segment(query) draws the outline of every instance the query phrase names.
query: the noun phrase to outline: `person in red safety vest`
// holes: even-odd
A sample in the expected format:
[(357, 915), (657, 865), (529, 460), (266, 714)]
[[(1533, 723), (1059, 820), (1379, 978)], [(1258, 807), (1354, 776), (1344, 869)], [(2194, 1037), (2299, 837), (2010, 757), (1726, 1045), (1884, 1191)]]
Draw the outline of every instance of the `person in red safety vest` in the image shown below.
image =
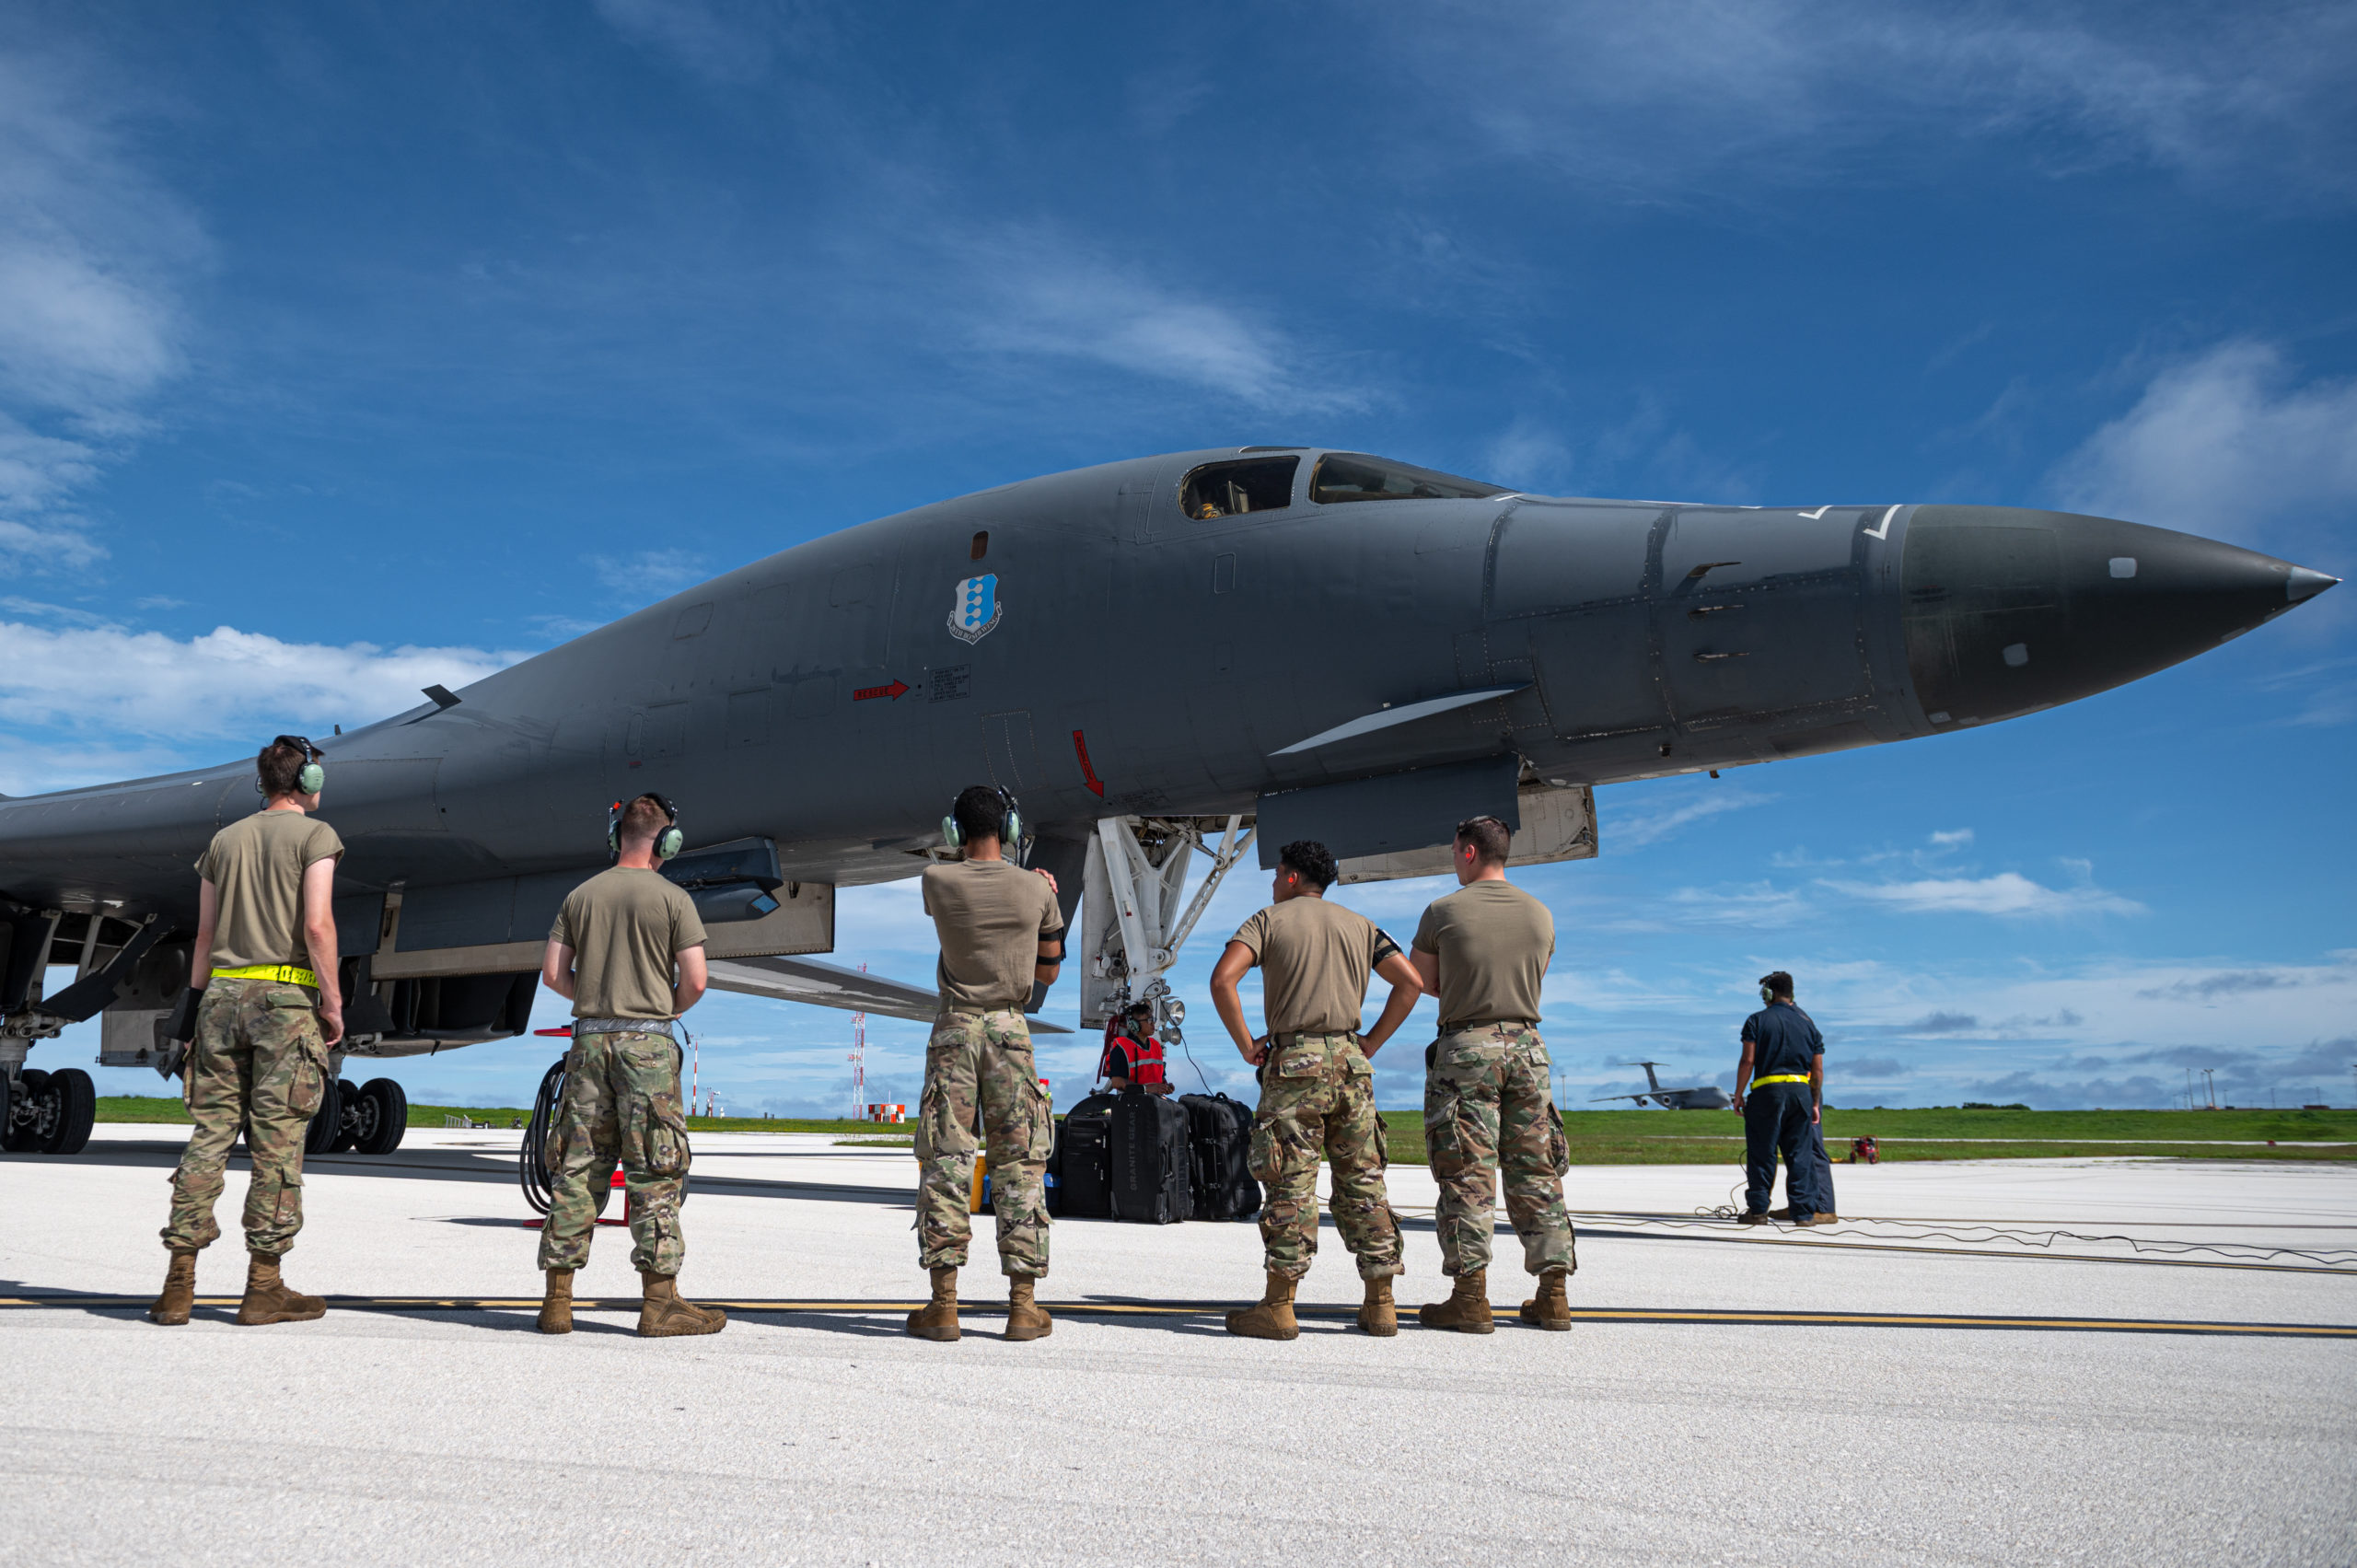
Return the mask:
[(1155, 1094), (1169, 1092), (1163, 1044), (1151, 1034), (1151, 1009), (1137, 1005), (1109, 1020), (1097, 1076), (1109, 1082), (1116, 1093), (1133, 1083)]

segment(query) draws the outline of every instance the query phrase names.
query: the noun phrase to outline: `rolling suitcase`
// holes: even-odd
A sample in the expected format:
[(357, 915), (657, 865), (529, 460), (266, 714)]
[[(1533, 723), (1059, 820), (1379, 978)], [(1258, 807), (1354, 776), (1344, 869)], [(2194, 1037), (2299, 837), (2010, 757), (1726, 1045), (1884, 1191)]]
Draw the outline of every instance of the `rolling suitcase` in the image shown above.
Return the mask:
[(1252, 1111), (1225, 1095), (1187, 1095), (1179, 1098), (1189, 1118), (1194, 1218), (1203, 1220), (1245, 1220), (1259, 1214), (1263, 1196), (1260, 1185), (1250, 1173), (1248, 1157)]
[(1048, 1167), (1048, 1199), (1051, 1214), (1061, 1217), (1111, 1218), (1109, 1152), (1110, 1119), (1117, 1097), (1094, 1093), (1074, 1105), (1059, 1124)]
[(1109, 1157), (1113, 1217), (1118, 1220), (1153, 1224), (1179, 1223), (1192, 1216), (1188, 1111), (1170, 1098), (1132, 1087), (1120, 1094), (1112, 1105)]

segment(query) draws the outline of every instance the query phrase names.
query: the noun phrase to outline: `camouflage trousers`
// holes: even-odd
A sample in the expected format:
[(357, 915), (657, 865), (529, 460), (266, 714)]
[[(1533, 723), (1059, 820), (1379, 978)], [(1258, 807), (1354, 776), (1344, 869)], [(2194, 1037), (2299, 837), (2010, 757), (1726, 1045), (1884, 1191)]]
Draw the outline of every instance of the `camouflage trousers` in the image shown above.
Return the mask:
[(1431, 1168), (1438, 1187), (1436, 1225), (1446, 1276), (1485, 1270), (1491, 1265), (1495, 1190), (1503, 1170), (1507, 1216), (1523, 1245), (1525, 1268), (1530, 1273), (1575, 1269), (1573, 1228), (1566, 1209), (1562, 1179), (1569, 1167), (1568, 1145), (1550, 1096), (1550, 1063), (1537, 1031), (1520, 1024), (1494, 1024), (1445, 1032), (1427, 1049), (1424, 1123)]
[(1337, 1225), (1364, 1280), (1403, 1273), (1401, 1237), (1387, 1200), (1384, 1173), (1388, 1162), (1384, 1128), (1375, 1106), (1373, 1069), (1354, 1034), (1299, 1034), (1271, 1049), (1260, 1070), (1261, 1094), (1250, 1134), (1249, 1167), (1268, 1191), (1259, 1221), (1269, 1272), (1298, 1279), (1307, 1272), (1318, 1246), (1317, 1179), (1321, 1155), (1332, 1168), (1332, 1204)]
[(928, 1045), (913, 1149), (922, 1171), (916, 1210), (922, 1268), (963, 1268), (972, 1235), (970, 1202), (975, 1152), (985, 1144), (1002, 1272), (1010, 1277), (1039, 1277), (1049, 1272), (1049, 1219), (1044, 1196), (1044, 1172), (1053, 1139), (1052, 1113), (1036, 1075), (1032, 1045), (1024, 1014), (1013, 1009), (981, 1013), (950, 1011), (938, 1014)]
[(686, 1252), (679, 1211), (691, 1161), (679, 1076), (679, 1050), (669, 1036), (647, 1032), (616, 1032), (577, 1036), (568, 1054), (561, 1099), (554, 1112), (546, 1153), (552, 1201), (539, 1249), (540, 1268), (579, 1270), (588, 1260), (601, 1188), (608, 1188), (617, 1161), (623, 1170), (633, 1240), (632, 1263), (641, 1272), (668, 1277), (679, 1273)]
[(317, 1018), (318, 993), (312, 989), (255, 979), (214, 979), (204, 992), (186, 1066), (185, 1093), (195, 1128), (171, 1180), (173, 1193), (168, 1223), (160, 1234), (168, 1250), (202, 1249), (221, 1235), (213, 1213), (225, 1186), (226, 1158), (242, 1126), (246, 1131), (251, 1170), (242, 1218), (248, 1249), (277, 1257), (288, 1251), (303, 1224), (301, 1168), (310, 1118), (319, 1109), (329, 1074), (329, 1054)]

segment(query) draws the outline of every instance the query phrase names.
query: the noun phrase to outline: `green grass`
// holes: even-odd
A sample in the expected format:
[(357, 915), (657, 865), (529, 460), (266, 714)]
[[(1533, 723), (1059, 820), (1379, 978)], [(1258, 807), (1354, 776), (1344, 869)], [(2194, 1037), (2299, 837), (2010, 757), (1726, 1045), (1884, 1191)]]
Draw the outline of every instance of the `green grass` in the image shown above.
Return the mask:
[[(1988, 1159), (2112, 1156), (2262, 1160), (2357, 1160), (2357, 1111), (2238, 1110), (2233, 1111), (2107, 1110), (2026, 1111), (1933, 1109), (1876, 1111), (1834, 1108), (1826, 1112), (1825, 1130), (1830, 1150), (1839, 1159), (1855, 1136), (1873, 1134), (1885, 1160)], [(1742, 1121), (1731, 1111), (1632, 1110), (1566, 1111), (1563, 1121), (1573, 1163), (1586, 1165), (1736, 1163), (1743, 1157)], [(1427, 1164), (1420, 1111), (1385, 1111), (1389, 1157), (1397, 1164)], [(2251, 1140), (2247, 1144), (2219, 1146), (2222, 1140)], [(2316, 1147), (2317, 1142), (2340, 1142), (2351, 1146)]]
[(180, 1097), (99, 1097), (96, 1100), (95, 1119), (98, 1122), (171, 1124), (188, 1125), (192, 1121)]
[[(1856, 1135), (1874, 1134), (1886, 1160), (1994, 1159), (2103, 1156), (2258, 1160), (2357, 1160), (2357, 1111), (2243, 1110), (2222, 1111), (2133, 1110), (2016, 1111), (1940, 1109), (1879, 1110), (1836, 1108), (1826, 1112), (1826, 1137), (1838, 1158)], [(1730, 1111), (1579, 1110), (1562, 1117), (1573, 1163), (1585, 1165), (1736, 1163), (1743, 1154), (1742, 1121)], [(689, 1121), (691, 1131), (831, 1133), (845, 1146), (903, 1147), (892, 1125), (842, 1120), (695, 1117)], [(178, 1097), (104, 1097), (97, 1102), (99, 1121), (185, 1125), (190, 1121)], [(441, 1129), (447, 1116), (462, 1115), (502, 1130), (528, 1119), (523, 1108), (449, 1107), (412, 1103), (409, 1126)], [(1384, 1111), (1389, 1158), (1399, 1164), (1427, 1164), (1420, 1111)]]

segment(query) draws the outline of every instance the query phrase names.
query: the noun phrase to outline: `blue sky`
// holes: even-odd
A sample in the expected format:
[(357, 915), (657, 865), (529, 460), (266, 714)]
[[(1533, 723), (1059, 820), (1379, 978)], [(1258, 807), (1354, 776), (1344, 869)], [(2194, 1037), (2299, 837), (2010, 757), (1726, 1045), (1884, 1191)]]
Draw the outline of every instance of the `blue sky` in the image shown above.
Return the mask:
[[(2235, 540), (2339, 575), (2357, 564), (2357, 8), (2341, 6), (1208, 4), (1161, 16), (1097, 6), (798, 6), (700, 0), (328, 8), (19, 4), (0, 16), (0, 790), (17, 794), (223, 758), (281, 728), (367, 721), (726, 568), (863, 519), (1018, 478), (1151, 451), (1266, 441), (1347, 445), (1537, 491), (1749, 502), (1944, 500), (2068, 506)], [(1638, 1056), (1724, 1079), (1755, 974), (1788, 967), (1829, 1035), (1837, 1102), (2163, 1105), (2204, 1064), (2238, 1104), (2357, 1094), (2357, 839), (2348, 815), (2357, 693), (2357, 589), (2342, 589), (2190, 665), (2068, 709), (1935, 740), (1601, 792), (1601, 859), (1530, 874), (1562, 932), (1545, 1019), (1567, 1100), (1634, 1086)], [(830, 1108), (847, 1098), (842, 1016), (724, 997), (703, 1008), (704, 1074), (737, 1109)], [(837, 957), (923, 979), (931, 941), (907, 885), (845, 896)], [(495, 1046), (394, 1068), (416, 1097), (514, 1103), (547, 1052)], [(1212, 1081), (1245, 1086), (1202, 992), (1216, 937), (1261, 891), (1259, 877), (1224, 891), (1179, 975)], [(870, 1079), (913, 1099), (922, 1028), (878, 1021)], [(1397, 883), (1344, 896), (1398, 928), (1437, 889)], [(1041, 1057), (1068, 1103), (1090, 1053), (1066, 1045)], [(1410, 1051), (1384, 1101), (1416, 1103)], [(87, 1029), (36, 1064), (87, 1059)]]

